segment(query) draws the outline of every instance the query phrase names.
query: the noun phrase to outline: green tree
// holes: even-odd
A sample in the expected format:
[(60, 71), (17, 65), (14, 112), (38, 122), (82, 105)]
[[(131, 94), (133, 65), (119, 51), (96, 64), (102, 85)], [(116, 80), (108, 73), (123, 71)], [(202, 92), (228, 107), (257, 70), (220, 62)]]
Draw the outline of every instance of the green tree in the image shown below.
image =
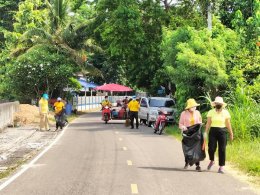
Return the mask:
[(0, 37), (0, 52), (3, 48), (4, 49), (5, 38), (4, 37), (4, 31), (11, 31), (13, 30), (13, 26), (14, 18), (13, 19), (16, 10), (17, 12), (19, 2), (21, 2), (21, 0), (0, 0)]
[(164, 14), (159, 1), (148, 0), (144, 0), (140, 5), (141, 17), (141, 27), (143, 32), (142, 45), (138, 44), (138, 50), (133, 52), (134, 54), (129, 64), (132, 62), (133, 65), (129, 67), (129, 80), (131, 83), (135, 83), (137, 87), (145, 88), (149, 90), (151, 87), (152, 81), (155, 73), (163, 64), (160, 58), (161, 54), (161, 50), (160, 45), (162, 41), (162, 30), (163, 18)]
[(52, 47), (48, 47), (48, 45), (38, 45), (24, 54), (20, 56), (13, 66), (8, 67), (9, 69), (6, 79), (11, 84), (10, 87), (13, 88), (16, 93), (21, 99), (25, 100), (29, 98), (35, 98), (40, 96), (44, 92), (48, 92), (50, 95), (55, 90), (63, 91), (61, 90), (68, 85), (71, 81), (70, 79), (75, 71), (75, 66), (74, 62), (66, 59), (66, 53), (58, 52)]
[[(187, 98), (203, 96), (207, 91), (214, 96), (224, 92), (222, 90), (227, 88), (228, 75), (226, 73), (227, 68), (225, 60), (229, 58), (236, 50), (236, 46), (232, 43), (236, 43), (236, 37), (234, 32), (229, 32), (223, 29), (221, 33), (217, 27), (215, 33), (214, 28), (212, 34), (206, 29), (197, 31), (192, 28), (186, 28), (180, 28), (172, 33), (172, 36), (169, 42), (165, 46), (166, 51), (164, 55), (164, 65), (167, 72), (172, 78), (173, 81), (176, 85), (176, 95), (179, 102), (184, 103)], [(234, 51), (230, 50), (234, 46)]]

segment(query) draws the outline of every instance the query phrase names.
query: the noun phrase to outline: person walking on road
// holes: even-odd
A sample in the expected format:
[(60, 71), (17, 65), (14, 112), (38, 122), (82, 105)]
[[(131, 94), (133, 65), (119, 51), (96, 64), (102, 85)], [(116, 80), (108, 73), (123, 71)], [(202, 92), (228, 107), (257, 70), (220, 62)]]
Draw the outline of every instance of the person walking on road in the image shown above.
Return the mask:
[(209, 171), (214, 164), (214, 157), (217, 146), (218, 144), (218, 148), (219, 166), (218, 173), (224, 173), (225, 160), (226, 156), (227, 133), (227, 129), (228, 130), (231, 142), (233, 139), (233, 133), (230, 121), (231, 117), (229, 113), (225, 108), (227, 104), (224, 102), (222, 97), (216, 97), (214, 102), (210, 103), (215, 108), (211, 110), (210, 110), (207, 115), (207, 122), (204, 136), (207, 137), (207, 133), (209, 132), (208, 152), (209, 154), (210, 162), (207, 168)]
[[(201, 124), (202, 122), (202, 118), (200, 113), (197, 109), (196, 111), (196, 107), (200, 105), (193, 99), (188, 99), (186, 104), (187, 104), (186, 108), (185, 109), (181, 114), (179, 122), (179, 127), (181, 130), (183, 132), (188, 130), (188, 126), (189, 127), (196, 124)], [(197, 171), (201, 171), (200, 163), (199, 161), (195, 163), (196, 165), (196, 169)], [(184, 169), (187, 169), (189, 164), (188, 165), (188, 161), (185, 157), (185, 164)]]
[(139, 102), (136, 100), (136, 96), (133, 96), (132, 99), (133, 100), (128, 103), (128, 107), (130, 112), (131, 128), (132, 129), (134, 129), (134, 118), (136, 122), (136, 129), (138, 129), (139, 125), (138, 117), (138, 113), (140, 106)]
[(48, 98), (49, 100), (48, 94), (44, 93), (39, 101), (39, 106), (40, 122), (40, 131), (45, 130), (50, 130), (49, 126), (48, 115), (49, 111), (48, 102)]
[[(59, 125), (62, 130), (63, 128), (63, 126), (59, 123), (62, 121), (63, 113), (64, 115), (65, 104), (63, 103), (61, 98), (59, 97), (57, 98), (57, 102), (54, 103), (55, 121), (56, 119), (56, 130), (58, 130)], [(66, 122), (66, 119), (65, 120)]]

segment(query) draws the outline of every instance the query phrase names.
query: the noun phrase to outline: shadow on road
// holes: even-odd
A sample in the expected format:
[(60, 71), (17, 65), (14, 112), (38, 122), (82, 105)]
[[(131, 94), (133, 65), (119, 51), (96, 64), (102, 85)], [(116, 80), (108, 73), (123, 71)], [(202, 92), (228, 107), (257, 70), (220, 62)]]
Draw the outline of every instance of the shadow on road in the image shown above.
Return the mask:
[[(194, 169), (190, 168), (191, 169), (185, 169), (185, 170), (182, 168), (178, 168), (162, 167), (139, 167), (137, 168), (146, 169), (154, 170), (163, 171), (168, 171), (183, 172), (198, 172), (195, 170), (195, 166)], [(204, 172), (206, 172), (206, 170), (201, 171)]]

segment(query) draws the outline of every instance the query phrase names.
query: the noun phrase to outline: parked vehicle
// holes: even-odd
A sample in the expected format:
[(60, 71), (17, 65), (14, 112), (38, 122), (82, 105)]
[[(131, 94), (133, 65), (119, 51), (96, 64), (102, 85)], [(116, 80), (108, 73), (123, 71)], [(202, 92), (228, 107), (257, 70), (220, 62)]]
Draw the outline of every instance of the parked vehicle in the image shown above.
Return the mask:
[(160, 110), (155, 123), (151, 126), (154, 128), (154, 133), (160, 132), (159, 133), (160, 136), (164, 130), (167, 123), (167, 111), (161, 110)]
[(142, 97), (140, 101), (140, 108), (139, 115), (140, 121), (145, 123), (149, 126), (151, 126), (156, 120), (159, 113), (159, 110), (162, 109), (166, 111), (167, 113), (167, 124), (173, 124), (175, 121), (175, 117), (174, 117), (176, 110), (174, 109), (175, 103), (175, 102), (172, 98), (160, 97), (153, 97), (145, 98), (147, 97)]

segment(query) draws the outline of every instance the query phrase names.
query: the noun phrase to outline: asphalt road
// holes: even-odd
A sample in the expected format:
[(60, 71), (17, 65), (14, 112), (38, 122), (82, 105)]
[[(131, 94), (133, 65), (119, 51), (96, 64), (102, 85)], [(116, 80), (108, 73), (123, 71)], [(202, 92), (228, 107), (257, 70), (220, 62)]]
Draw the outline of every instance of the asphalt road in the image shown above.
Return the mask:
[(191, 167), (187, 170), (183, 170), (184, 163), (181, 145), (181, 143), (173, 138), (165, 135), (154, 135), (152, 129), (145, 126), (140, 126), (139, 130), (125, 127), (123, 121), (110, 121), (105, 125), (101, 120), (101, 113), (89, 113), (77, 119), (67, 128), (62, 136), (52, 147), (22, 174), (0, 191), (0, 195), (109, 195), (128, 195), (132, 194), (153, 195), (199, 195), (203, 194), (218, 195), (228, 195), (232, 194), (241, 195), (249, 195), (254, 194), (250, 189), (248, 185), (237, 180), (227, 173), (223, 174), (217, 173), (217, 166), (214, 167), (212, 171), (205, 171), (208, 160), (202, 163), (203, 172), (196, 172), (195, 167)]

